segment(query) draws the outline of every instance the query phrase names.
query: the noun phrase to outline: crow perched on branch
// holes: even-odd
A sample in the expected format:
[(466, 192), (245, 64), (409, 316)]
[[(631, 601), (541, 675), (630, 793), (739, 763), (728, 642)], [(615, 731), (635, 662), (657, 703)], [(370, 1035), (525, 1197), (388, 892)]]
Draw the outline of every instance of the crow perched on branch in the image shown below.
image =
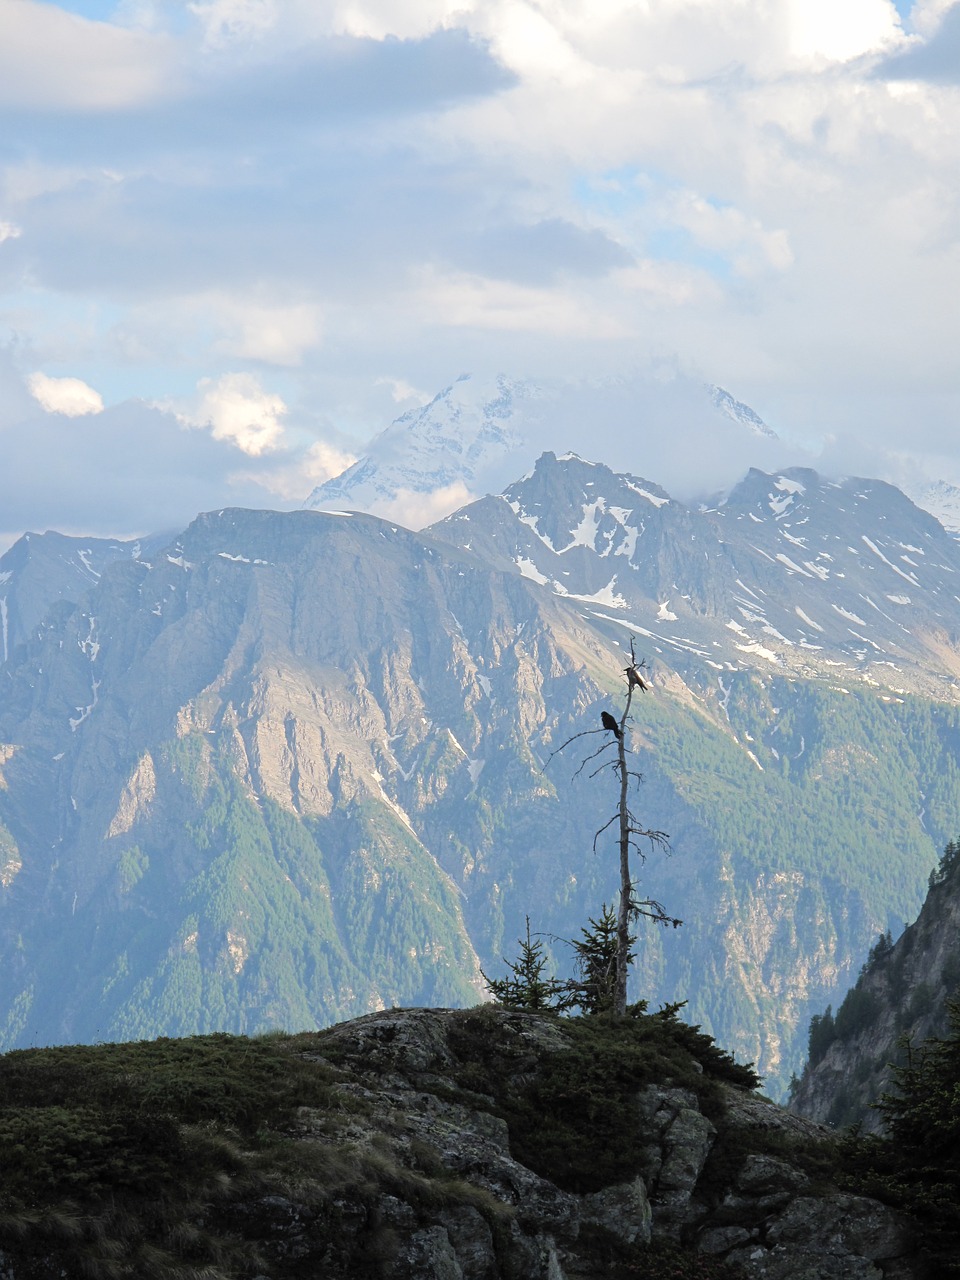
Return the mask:
[(618, 740), (621, 738), (621, 731), (619, 726), (613, 715), (607, 711), (602, 711), (601, 716), (601, 721), (604, 729), (613, 732)]
[(635, 665), (630, 665), (624, 669), (628, 679), (628, 685), (630, 688), (637, 687), (645, 693), (649, 687), (643, 679)]

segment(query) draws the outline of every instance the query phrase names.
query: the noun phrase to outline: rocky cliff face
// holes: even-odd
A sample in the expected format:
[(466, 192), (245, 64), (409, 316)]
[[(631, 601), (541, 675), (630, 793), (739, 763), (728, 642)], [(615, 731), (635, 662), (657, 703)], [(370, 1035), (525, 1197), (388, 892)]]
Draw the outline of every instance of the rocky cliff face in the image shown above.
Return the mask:
[(3, 566), (0, 570), (0, 662), (5, 661), (19, 645), (24, 643), (57, 601), (74, 602), (97, 583), (107, 565), (117, 560), (138, 558), (144, 544), (101, 539), (77, 539), (53, 532), (42, 534), (25, 534), (3, 557)]
[[(748, 1072), (695, 1030), (663, 1014), (617, 1020), (566, 1020), (489, 1008), (462, 1011), (413, 1009), (378, 1012), (319, 1033), (265, 1042), (219, 1040), (22, 1054), (0, 1062), (5, 1096), (32, 1109), (0, 1108), (0, 1149), (9, 1175), (10, 1207), (0, 1221), (0, 1265), (7, 1280), (44, 1280), (65, 1274), (277, 1280), (324, 1276), (358, 1280), (639, 1280), (694, 1274), (716, 1280), (907, 1280), (919, 1277), (910, 1222), (840, 1182), (843, 1165), (830, 1133), (756, 1096)], [(110, 1099), (110, 1124), (96, 1153), (77, 1151), (70, 1175), (23, 1158), (23, 1125), (42, 1133), (48, 1159), (77, 1135), (98, 1096)], [(165, 1109), (149, 1154), (150, 1116)]]
[(790, 1105), (795, 1112), (835, 1126), (860, 1124), (867, 1133), (881, 1129), (881, 1115), (871, 1106), (891, 1084), (890, 1064), (906, 1061), (905, 1041), (916, 1047), (930, 1038), (947, 1034), (946, 1001), (960, 996), (960, 861), (946, 859), (942, 873), (934, 879), (917, 921), (906, 928), (896, 943), (880, 938), (854, 987), (848, 993), (834, 1015), (830, 1009), (818, 1019), (810, 1040), (811, 1054)]

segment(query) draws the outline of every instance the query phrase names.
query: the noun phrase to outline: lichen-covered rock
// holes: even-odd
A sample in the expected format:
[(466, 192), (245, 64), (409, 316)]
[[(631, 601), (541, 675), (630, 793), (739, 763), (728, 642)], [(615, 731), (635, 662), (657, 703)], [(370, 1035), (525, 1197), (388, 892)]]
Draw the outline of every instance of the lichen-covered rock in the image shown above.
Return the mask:
[(695, 1108), (681, 1108), (670, 1125), (666, 1129), (661, 1138), (663, 1155), (657, 1182), (657, 1194), (660, 1201), (687, 1199), (696, 1185), (717, 1134), (715, 1126)]
[(735, 1183), (737, 1190), (745, 1195), (766, 1196), (780, 1192), (793, 1192), (806, 1184), (809, 1180), (805, 1174), (781, 1158), (769, 1155), (754, 1154), (746, 1157), (736, 1176)]
[(909, 1237), (902, 1222), (884, 1206), (869, 1198), (845, 1194), (836, 1194), (828, 1197), (797, 1196), (767, 1229), (767, 1240), (772, 1246), (789, 1245), (820, 1249), (831, 1256), (855, 1255), (874, 1261), (901, 1256), (909, 1246)]
[(643, 1179), (638, 1176), (630, 1182), (611, 1186), (599, 1192), (584, 1195), (581, 1200), (581, 1222), (602, 1227), (626, 1244), (649, 1243), (651, 1236), (652, 1211)]
[(413, 1234), (394, 1263), (393, 1271), (398, 1280), (463, 1280), (464, 1272), (446, 1229), (440, 1224), (420, 1229)]

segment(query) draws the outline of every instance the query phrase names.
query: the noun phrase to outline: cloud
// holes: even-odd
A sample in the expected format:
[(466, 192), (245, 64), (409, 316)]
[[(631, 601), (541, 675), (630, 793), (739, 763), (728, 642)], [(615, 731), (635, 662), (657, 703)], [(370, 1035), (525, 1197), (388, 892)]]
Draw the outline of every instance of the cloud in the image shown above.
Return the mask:
[[(194, 0), (190, 12), (159, 0), (130, 0), (111, 24), (86, 22), (35, 0), (0, 0), (25, 66), (0, 75), (7, 125), (0, 143), (0, 227), (17, 228), (0, 243), (0, 331), (15, 333), (24, 369), (67, 369), (116, 404), (132, 396), (171, 404), (201, 431), (151, 419), (172, 452), (206, 442), (204, 492), (219, 503), (239, 485), (292, 500), (318, 437), (349, 457), (408, 403), (428, 398), (462, 368), (503, 368), (519, 374), (612, 373), (656, 357), (732, 390), (786, 434), (853, 440), (868, 461), (906, 435), (918, 449), (956, 454), (960, 182), (960, 103), (950, 78), (960, 6), (918, 0), (906, 35), (890, 0), (674, 0), (669, 4), (508, 0)], [(648, 443), (632, 464), (662, 482), (699, 461), (714, 469), (713, 437), (700, 449), (694, 423), (679, 455), (657, 459)], [(564, 447), (616, 449), (616, 433), (599, 434), (586, 418)], [(38, 38), (48, 19), (49, 67)]]
[[(132, 536), (182, 527), (200, 511), (225, 506), (299, 506), (310, 489), (355, 461), (334, 429), (320, 422), (309, 424), (300, 419), (295, 432), (288, 432), (273, 452), (252, 456), (239, 449), (233, 439), (215, 439), (212, 432), (188, 426), (173, 412), (132, 399), (86, 415), (81, 430), (66, 421), (62, 413), (43, 410), (17, 367), (22, 355), (15, 346), (0, 344), (0, 511), (4, 512), (0, 543), (4, 545), (24, 531), (55, 528), (65, 532), (101, 536)], [(256, 405), (265, 393), (259, 390), (250, 396)], [(327, 438), (315, 439), (321, 430)]]
[(886, 59), (877, 69), (877, 76), (890, 80), (914, 80), (951, 85), (960, 84), (960, 4), (955, 4), (943, 11), (938, 24), (926, 39), (918, 39), (908, 48)]
[(199, 19), (204, 31), (205, 43), (212, 47), (221, 47), (235, 40), (247, 40), (255, 38), (271, 30), (277, 22), (277, 10), (273, 0), (204, 0), (199, 3), (187, 3), (187, 9)]
[(265, 491), (279, 497), (284, 501), (300, 505), (313, 488), (339, 475), (357, 460), (356, 455), (334, 444), (324, 441), (315, 441), (300, 454), (272, 466), (270, 470), (251, 472), (248, 478), (262, 486)]
[(817, 57), (842, 62), (855, 58), (896, 41), (901, 34), (897, 12), (890, 0), (847, 0), (840, 6), (832, 0), (791, 0), (788, 8), (791, 51), (800, 56)]
[(628, 331), (618, 319), (570, 291), (558, 292), (542, 286), (537, 287), (489, 278), (483, 275), (439, 270), (431, 267), (424, 270), (412, 299), (421, 315), (429, 315), (434, 323), (471, 329), (503, 331), (532, 331), (542, 334), (588, 335), (593, 339), (609, 339), (627, 336)]
[(595, 277), (604, 275), (617, 268), (633, 265), (634, 257), (604, 232), (596, 228), (582, 228), (563, 218), (549, 218), (530, 224), (514, 224), (496, 225), (482, 230), (473, 241), (467, 240), (462, 260), (463, 265), (490, 276), (535, 285), (549, 283), (567, 275)]
[(216, 379), (204, 378), (198, 384), (199, 397), (193, 406), (176, 414), (180, 421), (189, 426), (210, 428), (213, 439), (229, 442), (249, 456), (256, 457), (278, 448), (283, 435), (281, 420), (288, 408), (280, 395), (266, 392), (254, 375), (247, 373), (228, 373)]
[(73, 418), (102, 412), (104, 407), (102, 398), (99, 393), (80, 379), (71, 377), (52, 377), (40, 372), (34, 372), (27, 378), (29, 391), (46, 412)]
[(0, 470), (0, 503), (6, 531), (42, 531), (52, 528), (71, 533), (101, 536), (132, 536), (182, 527), (200, 511), (228, 505), (265, 506), (265, 491), (236, 461), (245, 458), (228, 442), (214, 440), (208, 432), (186, 430), (173, 415), (132, 400), (86, 418), (83, 431), (64, 431), (57, 417), (37, 411), (0, 426), (0, 444), (5, 464)]
[(282, 366), (298, 366), (308, 351), (320, 344), (322, 336), (322, 317), (320, 307), (310, 303), (275, 304), (258, 303), (248, 297), (227, 296), (214, 299), (214, 307), (221, 327), (227, 330), (227, 335), (216, 341), (214, 349), (227, 356), (244, 358)]
[(478, 495), (470, 491), (465, 484), (459, 481), (427, 493), (401, 488), (393, 499), (376, 502), (371, 508), (372, 513), (386, 519), (395, 521), (408, 529), (419, 530), (445, 517), (466, 504), (475, 500)]
[(92, 21), (51, 4), (27, 0), (0, 0), (0, 105), (46, 111), (69, 109), (100, 112), (142, 105), (168, 93), (176, 72), (174, 59), (175, 43), (165, 36), (127, 30), (111, 24)]
[(413, 407), (426, 404), (432, 399), (435, 392), (427, 392), (417, 389), (404, 379), (388, 377), (377, 377), (374, 385), (387, 386), (391, 389), (391, 398), (395, 404)]

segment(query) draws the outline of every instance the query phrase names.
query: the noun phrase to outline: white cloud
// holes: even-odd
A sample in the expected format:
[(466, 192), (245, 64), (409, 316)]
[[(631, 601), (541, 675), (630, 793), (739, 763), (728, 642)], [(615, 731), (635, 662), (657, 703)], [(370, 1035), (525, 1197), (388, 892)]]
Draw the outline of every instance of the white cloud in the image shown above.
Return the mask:
[(429, 266), (422, 273), (417, 295), (421, 317), (429, 322), (453, 326), (504, 331), (532, 331), (542, 334), (588, 334), (595, 339), (626, 337), (628, 330), (600, 306), (592, 305), (572, 291), (564, 293), (554, 289), (536, 288), (461, 272), (443, 273)]
[(290, 6), (303, 26), (316, 34), (323, 32), (339, 33), (382, 40), (390, 36), (405, 39), (422, 37), (439, 27), (461, 18), (475, 6), (472, 0), (381, 0), (376, 3), (357, 3), (353, 0), (334, 0), (319, 6), (315, 0), (293, 0)]
[(911, 13), (911, 24), (925, 36), (931, 35), (936, 31), (948, 10), (954, 7), (956, 0), (916, 0)]
[(71, 418), (101, 413), (104, 407), (103, 401), (99, 393), (80, 379), (71, 377), (52, 377), (38, 371), (29, 375), (27, 382), (31, 394), (46, 412), (58, 414)]
[(320, 344), (322, 336), (322, 318), (320, 308), (314, 304), (259, 304), (250, 300), (233, 297), (221, 297), (213, 300), (221, 327), (227, 330), (227, 335), (216, 342), (215, 349), (228, 356), (261, 361), (281, 366), (295, 366), (301, 363), (306, 352)]
[(67, 12), (51, 3), (39, 3), (35, 0), (0, 0), (0, 105), (45, 109), (75, 108), (99, 111), (147, 103), (170, 91), (175, 82), (174, 43), (165, 36), (132, 31)]
[(472, 493), (462, 482), (458, 481), (428, 493), (399, 489), (395, 498), (378, 502), (371, 507), (372, 513), (400, 524), (409, 529), (418, 530), (446, 516), (475, 499), (478, 495)]
[(235, 363), (243, 361), (295, 369), (320, 349), (324, 339), (324, 309), (315, 301), (282, 301), (256, 296), (255, 291), (244, 292), (225, 288), (200, 292), (172, 292), (151, 297), (147, 303), (135, 298), (109, 330), (110, 341), (127, 360), (150, 361), (151, 355), (163, 351), (165, 359), (189, 362), (192, 353), (202, 352), (203, 363)]
[[(83, 20), (36, 0), (0, 0), (0, 25), (15, 51), (0, 47), (0, 99), (19, 103), (25, 160), (0, 169), (0, 283), (8, 300), (0, 327), (16, 333), (21, 364), (87, 373), (115, 404), (122, 395), (167, 398), (207, 377), (180, 419), (208, 427), (203, 445), (291, 501), (385, 424), (395, 410), (427, 399), (464, 367), (506, 368), (516, 373), (615, 371), (654, 354), (732, 389), (786, 434), (848, 438), (859, 421), (879, 442), (900, 436), (955, 451), (960, 274), (960, 96), (940, 78), (890, 78), (952, 49), (953, 0), (917, 0), (905, 35), (890, 0), (476, 0), (191, 0), (195, 18), (170, 37)], [(161, 32), (166, 0), (122, 0), (118, 13), (143, 12)], [(341, 457), (297, 452), (316, 435), (337, 439)], [(282, 397), (264, 390), (265, 366), (283, 369)]]
[(375, 385), (390, 387), (393, 402), (398, 405), (407, 405), (411, 407), (428, 403), (436, 393), (435, 391), (427, 392), (419, 390), (403, 378), (379, 377), (375, 379)]
[(801, 57), (819, 57), (836, 61), (845, 61), (894, 43), (903, 37), (897, 12), (890, 0), (843, 0), (842, 4), (833, 0), (790, 0), (788, 8), (791, 51)]
[(251, 480), (261, 486), (268, 492), (288, 502), (301, 504), (306, 496), (318, 485), (339, 475), (357, 460), (354, 454), (327, 442), (317, 440), (300, 456), (293, 461), (274, 467), (267, 471), (245, 473), (244, 480)]
[(216, 379), (204, 378), (198, 384), (199, 397), (195, 405), (189, 409), (177, 411), (177, 416), (185, 425), (210, 428), (213, 439), (230, 442), (249, 456), (257, 457), (278, 448), (283, 435), (281, 420), (288, 408), (281, 396), (264, 390), (255, 376), (248, 373), (227, 373)]

